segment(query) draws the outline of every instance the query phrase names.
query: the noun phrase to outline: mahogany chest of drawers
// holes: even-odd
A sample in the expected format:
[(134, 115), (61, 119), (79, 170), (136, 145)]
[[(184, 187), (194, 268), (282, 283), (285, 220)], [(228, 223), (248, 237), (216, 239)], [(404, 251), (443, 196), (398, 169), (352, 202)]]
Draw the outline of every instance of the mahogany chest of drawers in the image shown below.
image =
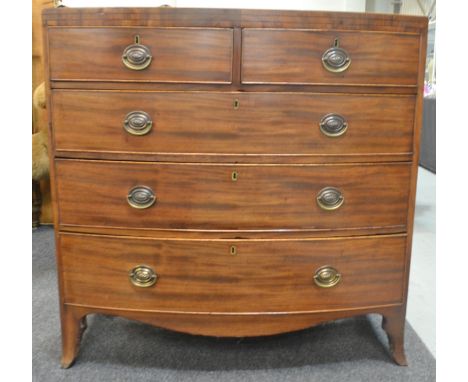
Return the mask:
[(321, 322), (370, 313), (380, 313), (391, 344), (391, 353), (397, 364), (406, 364), (403, 341), (415, 198), (427, 26), (426, 18), (404, 16), (292, 11), (150, 8), (68, 9), (49, 9), (43, 13), (50, 124), (50, 151), (63, 344), (62, 366), (69, 367), (76, 357), (86, 315), (93, 313), (116, 315), (183, 332), (214, 336), (259, 336), (303, 329)]

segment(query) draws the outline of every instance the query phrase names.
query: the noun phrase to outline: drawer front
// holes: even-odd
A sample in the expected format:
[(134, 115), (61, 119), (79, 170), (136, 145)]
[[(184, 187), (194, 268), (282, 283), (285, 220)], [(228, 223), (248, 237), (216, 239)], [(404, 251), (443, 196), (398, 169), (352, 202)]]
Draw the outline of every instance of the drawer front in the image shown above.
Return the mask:
[[(191, 312), (276, 312), (309, 311), (360, 307), (401, 302), (404, 266), (405, 236), (391, 236), (303, 240), (257, 241), (239, 240), (235, 241), (219, 240), (161, 240), (61, 234), (59, 239), (64, 286), (64, 302), (112, 308)], [(330, 266), (339, 273), (338, 282), (335, 286), (327, 288), (319, 287), (314, 280), (315, 271), (323, 266)], [(157, 281), (151, 286), (136, 286), (130, 280), (129, 271), (141, 265), (154, 272)], [(148, 277), (141, 277), (141, 272), (135, 270), (133, 280), (141, 285), (149, 285), (155, 280)], [(236, 255), (231, 254), (231, 246), (236, 246)]]
[[(227, 165), (132, 163), (122, 162), (56, 160), (56, 170), (60, 223), (73, 225), (142, 228), (229, 230), (267, 230), (306, 229), (310, 230), (399, 226), (405, 229), (408, 200), (410, 165), (402, 163), (378, 165)], [(324, 208), (340, 207), (334, 210), (323, 210), (317, 200), (318, 195)], [(129, 201), (138, 207), (145, 207), (148, 202), (153, 205), (147, 208), (135, 208), (130, 206)], [(328, 186), (336, 189), (320, 193)]]
[[(49, 31), (49, 63), (51, 80), (119, 81), (196, 82), (231, 83), (233, 35), (232, 29), (163, 28), (52, 28)], [(133, 70), (124, 64), (123, 56), (127, 57), (126, 61), (128, 65), (137, 66)], [(139, 44), (134, 45), (136, 36), (139, 36)], [(140, 69), (149, 63), (148, 67)], [(131, 57), (136, 57), (130, 62)], [(151, 60), (146, 59), (150, 56)]]
[[(53, 122), (56, 150), (93, 151), (135, 153), (170, 153), (251, 154), (318, 155), (325, 154), (344, 155), (394, 153), (408, 153), (412, 151), (413, 116), (415, 101), (413, 96), (382, 96), (264, 93), (248, 94), (234, 93), (172, 92), (53, 91)], [(138, 122), (142, 111), (146, 114), (144, 123), (132, 128), (132, 119)], [(234, 107), (236, 99), (239, 103)]]
[[(410, 34), (377, 33), (369, 32), (318, 31), (306, 30), (278, 30), (244, 29), (242, 36), (242, 82), (247, 83), (280, 83), (303, 84), (402, 85), (417, 85), (417, 80), (419, 49), (419, 36)], [(331, 69), (342, 70), (349, 63), (348, 68), (341, 72), (332, 72), (326, 69), (322, 59), (324, 55), (330, 48), (339, 48), (344, 50), (345, 55), (329, 51), (340, 59), (347, 56), (348, 62), (339, 60), (334, 62), (339, 63), (343, 62), (345, 66)], [(336, 38), (338, 47), (334, 47)]]

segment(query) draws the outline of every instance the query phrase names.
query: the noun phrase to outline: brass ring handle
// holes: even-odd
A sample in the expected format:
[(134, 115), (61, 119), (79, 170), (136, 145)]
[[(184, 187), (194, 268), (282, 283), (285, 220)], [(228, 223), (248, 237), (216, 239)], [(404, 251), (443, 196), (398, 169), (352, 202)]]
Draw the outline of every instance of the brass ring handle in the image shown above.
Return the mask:
[(326, 187), (319, 191), (316, 199), (319, 207), (324, 210), (329, 211), (335, 210), (342, 206), (344, 202), (344, 197), (340, 190), (334, 187)]
[(129, 278), (132, 284), (138, 287), (144, 287), (142, 288), (153, 286), (156, 282), (158, 277), (152, 268), (144, 265), (138, 265), (129, 271)]
[(316, 285), (322, 288), (330, 288), (336, 286), (341, 280), (341, 274), (334, 268), (330, 266), (323, 266), (315, 270), (314, 281)]
[(325, 69), (330, 72), (335, 73), (339, 73), (344, 71), (348, 69), (351, 63), (351, 60), (347, 52), (343, 49), (339, 47), (339, 43), (338, 39), (335, 39), (334, 46), (328, 49), (323, 53), (322, 58), (322, 63)]
[(150, 116), (146, 112), (140, 111), (132, 111), (126, 115), (125, 119), (123, 124), (124, 128), (129, 134), (139, 136), (147, 134), (151, 130), (152, 126), (152, 121)]
[(127, 200), (130, 206), (137, 209), (145, 209), (151, 207), (156, 201), (156, 197), (152, 189), (146, 186), (136, 186), (131, 189), (128, 193)]
[(321, 132), (325, 135), (329, 137), (338, 137), (344, 134), (348, 128), (348, 124), (344, 117), (336, 113), (331, 113), (322, 117), (322, 118), (319, 124)]
[(150, 49), (146, 46), (137, 42), (126, 47), (122, 55), (122, 61), (124, 65), (128, 68), (132, 70), (142, 70), (148, 67), (151, 63), (152, 57)]

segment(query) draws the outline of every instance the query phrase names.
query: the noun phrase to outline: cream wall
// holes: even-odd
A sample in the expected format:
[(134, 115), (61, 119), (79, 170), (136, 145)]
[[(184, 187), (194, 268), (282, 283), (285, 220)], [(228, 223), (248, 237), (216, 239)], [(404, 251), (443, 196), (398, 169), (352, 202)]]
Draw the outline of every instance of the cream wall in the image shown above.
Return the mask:
[(274, 9), (309, 10), (351, 11), (352, 12), (364, 12), (366, 0), (292, 0), (282, 1), (260, 0), (169, 0), (135, 0), (131, 1), (127, 0), (62, 0), (63, 4), (70, 7), (133, 7), (153, 7), (165, 4), (177, 7), (184, 7), (195, 8), (199, 7), (216, 8), (241, 8)]

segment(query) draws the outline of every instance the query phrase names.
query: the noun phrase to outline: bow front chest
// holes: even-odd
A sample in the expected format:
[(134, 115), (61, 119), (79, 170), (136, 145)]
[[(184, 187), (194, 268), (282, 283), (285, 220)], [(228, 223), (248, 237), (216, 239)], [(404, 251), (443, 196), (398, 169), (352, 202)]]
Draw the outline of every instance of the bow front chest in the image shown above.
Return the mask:
[(183, 332), (214, 336), (261, 336), (303, 329), (325, 321), (371, 313), (381, 313), (395, 362), (405, 364), (403, 341), (415, 197), (427, 27), (427, 19), (418, 17), (341, 13), (253, 10), (146, 8), (111, 8), (46, 10), (43, 15), (50, 127), (50, 152), (63, 345), (62, 365), (67, 368), (74, 361), (88, 313), (116, 315)]

